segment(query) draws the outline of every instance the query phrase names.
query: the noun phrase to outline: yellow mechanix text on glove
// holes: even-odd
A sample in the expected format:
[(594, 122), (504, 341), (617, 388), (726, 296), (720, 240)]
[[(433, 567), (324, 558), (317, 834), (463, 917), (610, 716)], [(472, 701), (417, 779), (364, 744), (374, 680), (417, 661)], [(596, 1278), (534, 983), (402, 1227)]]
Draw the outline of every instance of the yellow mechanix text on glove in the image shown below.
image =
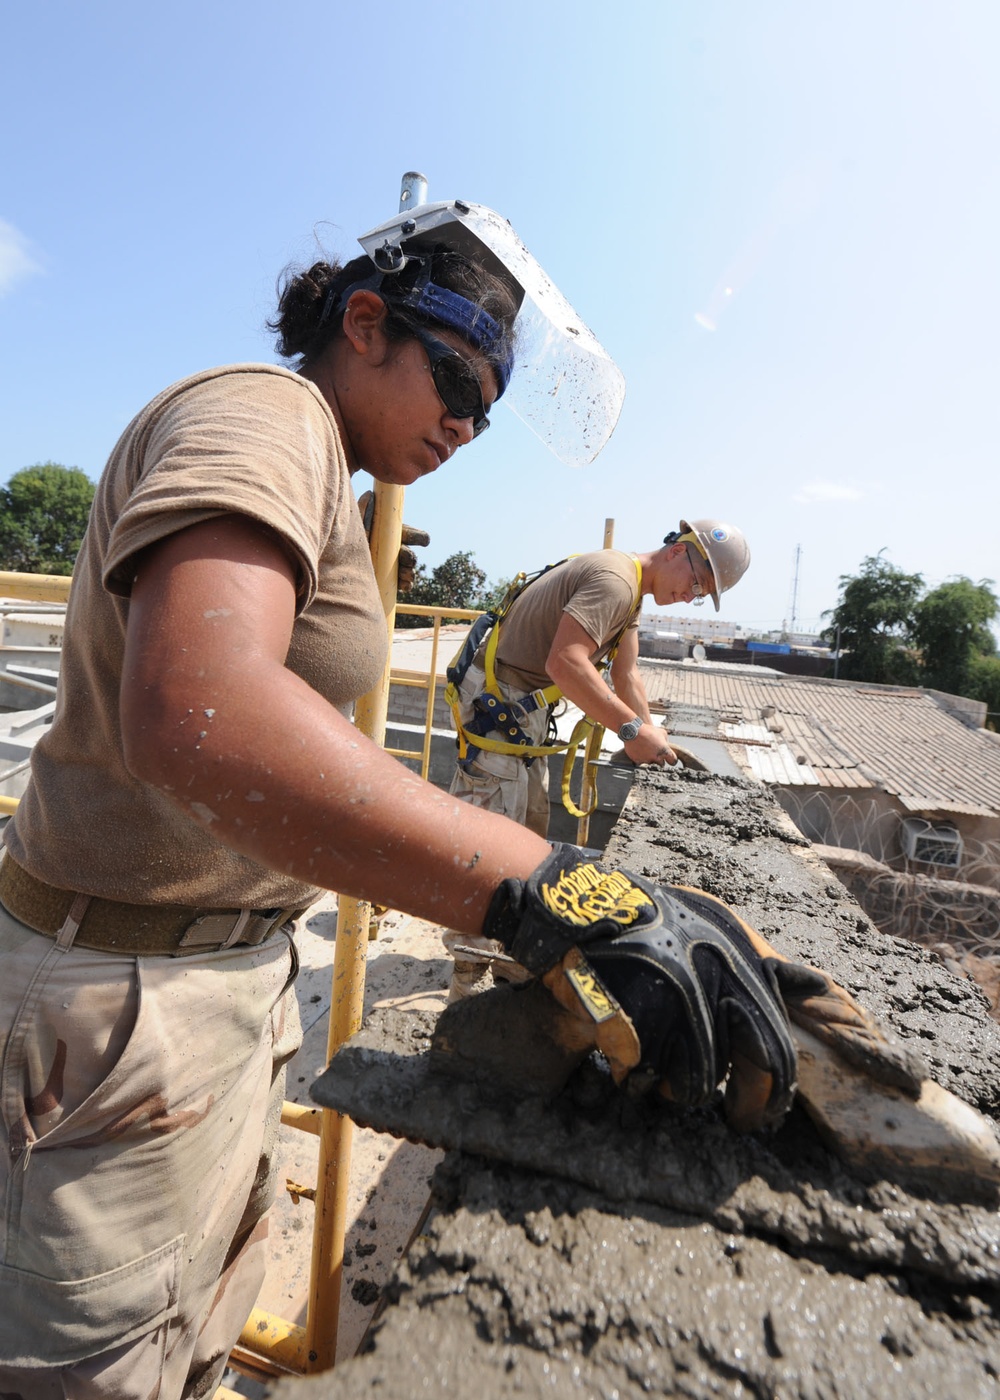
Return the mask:
[(562, 871), (554, 882), (543, 881), (539, 888), (540, 898), (550, 913), (572, 925), (587, 926), (606, 918), (612, 919), (623, 928), (629, 927), (636, 922), (642, 909), (655, 908), (653, 900), (622, 871), (600, 871), (592, 862)]

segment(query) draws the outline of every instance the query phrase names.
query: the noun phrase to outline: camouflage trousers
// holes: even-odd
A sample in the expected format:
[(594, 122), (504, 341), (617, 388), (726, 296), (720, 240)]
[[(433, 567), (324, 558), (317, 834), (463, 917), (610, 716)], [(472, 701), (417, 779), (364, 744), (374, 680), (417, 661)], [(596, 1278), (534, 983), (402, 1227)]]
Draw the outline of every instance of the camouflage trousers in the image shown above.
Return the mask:
[(297, 967), (290, 935), (280, 931), (260, 946), (183, 957), (126, 957), (61, 946), (15, 920), (0, 905), (0, 1108), (3, 1112), (0, 1175), (5, 1207), (0, 1270), (0, 1395), (34, 1400), (171, 1400), (212, 1395), (263, 1280), (268, 1208), (274, 1196), (273, 1155), (284, 1090), (283, 1065), (300, 1043), (297, 1005), (290, 985)]

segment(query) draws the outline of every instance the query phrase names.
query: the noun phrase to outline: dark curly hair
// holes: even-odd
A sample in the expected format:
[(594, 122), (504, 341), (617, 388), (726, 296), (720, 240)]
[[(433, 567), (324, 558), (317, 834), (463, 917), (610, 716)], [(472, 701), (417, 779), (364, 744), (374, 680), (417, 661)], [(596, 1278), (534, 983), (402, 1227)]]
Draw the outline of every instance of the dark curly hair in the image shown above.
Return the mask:
[[(336, 337), (342, 335), (342, 311), (330, 316), (328, 304), (336, 304), (337, 294), (372, 276), (376, 268), (365, 254), (343, 265), (333, 262), (318, 261), (305, 271), (286, 270), (279, 282), (277, 313), (266, 325), (276, 336), (276, 352), (283, 358), (297, 361), (292, 367), (299, 372), (313, 364)], [(502, 279), (462, 255), (441, 245), (428, 253), (421, 250), (421, 257), (430, 259), (430, 280), (438, 286), (455, 292), (494, 318), (503, 329), (504, 352), (513, 344), (518, 304), (509, 286)], [(407, 292), (421, 264), (411, 261), (399, 274), (387, 274), (377, 292), (388, 308), (384, 329), (389, 340), (403, 340), (412, 336), (416, 327), (432, 327), (438, 324), (430, 315), (394, 303), (393, 291)]]

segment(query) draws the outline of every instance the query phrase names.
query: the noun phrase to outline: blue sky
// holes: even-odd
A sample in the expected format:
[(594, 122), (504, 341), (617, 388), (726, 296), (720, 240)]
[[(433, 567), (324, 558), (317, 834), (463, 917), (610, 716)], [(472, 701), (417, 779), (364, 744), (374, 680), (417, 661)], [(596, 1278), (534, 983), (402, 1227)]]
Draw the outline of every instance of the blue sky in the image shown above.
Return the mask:
[(407, 494), (406, 519), (431, 531), (428, 564), (469, 548), (492, 579), (600, 545), (607, 516), (621, 548), (653, 548), (680, 515), (719, 515), (743, 526), (754, 562), (722, 615), (762, 629), (791, 618), (796, 549), (800, 547), (796, 620), (806, 627), (837, 602), (837, 580), (877, 550), (934, 585), (955, 574), (998, 579), (1000, 258), (1000, 88), (995, 77), (1000, 8), (991, 0), (849, 0), (832, 7), (795, 0), (511, 1), (360, 5), (176, 0), (168, 7), (53, 1), (4, 6), (0, 224), (0, 480), (36, 460), (78, 465), (96, 479), (120, 431), (147, 399), (174, 380), (211, 364), (275, 358), (265, 327), (279, 270), (323, 250), (351, 257), (358, 234), (396, 212), (401, 173), (422, 170), (432, 199), (470, 198), (502, 212), (622, 367), (629, 387), (618, 430), (596, 463), (565, 468), (501, 405), (489, 433)]

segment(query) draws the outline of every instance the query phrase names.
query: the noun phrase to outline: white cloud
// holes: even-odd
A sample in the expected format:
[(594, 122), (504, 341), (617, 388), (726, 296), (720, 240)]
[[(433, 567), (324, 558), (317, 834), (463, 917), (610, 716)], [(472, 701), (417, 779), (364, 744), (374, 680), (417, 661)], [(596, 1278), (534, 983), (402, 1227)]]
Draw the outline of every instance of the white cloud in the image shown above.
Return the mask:
[(30, 253), (28, 241), (14, 226), (0, 218), (0, 296), (11, 289), (18, 281), (42, 270)]
[(823, 504), (833, 502), (852, 502), (862, 499), (863, 492), (849, 485), (821, 480), (814, 480), (800, 488), (792, 497), (793, 502), (805, 504)]

